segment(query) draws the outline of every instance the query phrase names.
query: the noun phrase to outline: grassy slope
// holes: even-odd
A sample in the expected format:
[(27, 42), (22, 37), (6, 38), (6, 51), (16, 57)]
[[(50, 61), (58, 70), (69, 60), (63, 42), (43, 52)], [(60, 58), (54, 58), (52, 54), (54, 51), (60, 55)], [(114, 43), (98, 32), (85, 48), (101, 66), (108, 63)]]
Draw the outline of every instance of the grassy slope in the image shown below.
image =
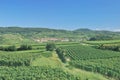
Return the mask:
[(85, 79), (94, 80), (108, 80), (108, 79), (99, 74), (93, 73), (94, 72), (89, 72), (74, 68), (70, 68), (70, 69), (66, 67), (66, 64), (63, 64), (59, 59), (55, 52), (53, 52), (52, 55), (52, 57), (44, 58), (46, 57), (40, 57), (35, 60), (32, 62), (32, 66), (42, 66), (46, 65), (44, 66), (58, 67), (62, 68), (63, 70), (68, 72), (74, 75), (82, 77), (81, 78), (81, 80), (87, 80)]
[(41, 58), (41, 56), (32, 62), (31, 66), (46, 66), (57, 67), (61, 67), (62, 65), (62, 64), (54, 52), (52, 56), (53, 57), (49, 57), (47, 58), (42, 56)]
[(75, 75), (81, 77), (81, 80), (87, 80), (85, 79), (92, 80), (111, 80), (109, 79), (108, 79), (101, 75), (97, 73), (89, 72), (82, 70), (74, 68), (72, 69), (65, 68), (66, 71), (70, 72), (70, 73)]

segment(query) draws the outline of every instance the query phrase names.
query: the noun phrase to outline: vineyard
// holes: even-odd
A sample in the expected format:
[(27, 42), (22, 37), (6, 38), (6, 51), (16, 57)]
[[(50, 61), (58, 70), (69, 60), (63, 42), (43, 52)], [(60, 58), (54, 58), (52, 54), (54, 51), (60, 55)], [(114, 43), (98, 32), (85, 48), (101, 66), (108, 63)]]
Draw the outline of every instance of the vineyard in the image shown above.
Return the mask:
[(119, 52), (109, 51), (105, 50), (105, 51), (97, 49), (92, 48), (92, 47), (79, 45), (77, 46), (72, 46), (62, 47), (62, 48), (65, 52), (67, 57), (68, 55), (70, 59), (75, 60), (81, 60), (96, 59), (100, 59), (113, 58), (114, 57), (115, 58), (119, 57), (118, 58), (120, 57), (120, 53)]
[(66, 72), (60, 68), (54, 68), (50, 66), (32, 66), (32, 62), (36, 59), (41, 57), (45, 57), (47, 58), (52, 56), (51, 52), (47, 51), (45, 51), (42, 47), (39, 51), (38, 49), (36, 50), (17, 51), (12, 52), (8, 51), (0, 51), (0, 80), (80, 80), (80, 77), (78, 77), (74, 75), (67, 72)]
[[(45, 48), (45, 44), (34, 44), (32, 45), (33, 49), (32, 50), (14, 51), (0, 51), (0, 80), (90, 80), (88, 79), (93, 80), (108, 80), (108, 79), (99, 74), (90, 73), (86, 71), (87, 72), (83, 71), (83, 72), (74, 68), (72, 69), (68, 67), (66, 67), (66, 64), (61, 61), (58, 56), (60, 56), (54, 52), (56, 51), (46, 51)], [(57, 43), (57, 47), (58, 46), (62, 47), (61, 46), (65, 47), (69, 45), (75, 45), (75, 43), (61, 43), (63, 44)], [(83, 77), (83, 73), (87, 75), (85, 75)], [(99, 76), (101, 77), (96, 77)], [(19, 48), (19, 45), (18, 46)]]
[[(31, 52), (33, 51), (29, 52), (25, 52), (19, 51), (21, 52), (17, 51), (19, 52), (5, 52), (1, 51), (0, 54), (0, 66), (30, 66), (31, 62), (37, 57), (40, 55), (40, 51), (38, 52), (39, 51)], [(33, 53), (34, 53), (34, 54), (33, 55)]]
[(87, 41), (84, 43), (96, 45), (103, 44), (119, 44), (120, 42), (120, 40), (102, 40), (104, 41), (100, 40), (102, 41)]
[(120, 63), (119, 65), (120, 57), (120, 53), (118, 52), (105, 50), (101, 50), (93, 48), (89, 46), (78, 45), (76, 46), (70, 46), (62, 47), (62, 48), (64, 51), (65, 56), (70, 59), (70, 62), (69, 62), (71, 65), (84, 70), (95, 72), (103, 74), (103, 75), (115, 78), (117, 80), (119, 80), (120, 78)]
[(75, 77), (75, 76), (63, 71), (62, 69), (58, 68), (52, 68), (44, 66), (45, 67), (0, 67), (0, 72), (1, 70), (0, 75), (0, 80), (80, 80), (80, 79), (79, 77)]

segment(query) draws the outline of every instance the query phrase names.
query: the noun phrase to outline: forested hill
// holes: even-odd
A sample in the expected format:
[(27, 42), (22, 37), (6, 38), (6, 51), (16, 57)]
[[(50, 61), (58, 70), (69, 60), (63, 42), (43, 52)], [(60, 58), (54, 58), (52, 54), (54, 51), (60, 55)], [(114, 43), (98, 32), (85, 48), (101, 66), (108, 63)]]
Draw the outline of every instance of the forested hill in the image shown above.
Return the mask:
[(54, 29), (42, 28), (29, 28), (15, 27), (0, 27), (0, 32), (5, 33), (7, 32), (5, 31), (13, 33), (22, 33), (35, 32), (52, 32), (50, 31), (59, 32), (65, 32), (67, 30), (58, 30)]
[(7, 40), (12, 38), (12, 39), (15, 38), (16, 40), (19, 39), (21, 39), (17, 41), (19, 42), (21, 40), (28, 39), (30, 40), (42, 38), (66, 38), (70, 40), (80, 41), (81, 40), (103, 40), (120, 39), (120, 32), (103, 31), (99, 31), (87, 29), (79, 29), (71, 31), (65, 30), (54, 29), (42, 28), (29, 28), (13, 27), (0, 27), (0, 42), (2, 41), (4, 42), (7, 38)]

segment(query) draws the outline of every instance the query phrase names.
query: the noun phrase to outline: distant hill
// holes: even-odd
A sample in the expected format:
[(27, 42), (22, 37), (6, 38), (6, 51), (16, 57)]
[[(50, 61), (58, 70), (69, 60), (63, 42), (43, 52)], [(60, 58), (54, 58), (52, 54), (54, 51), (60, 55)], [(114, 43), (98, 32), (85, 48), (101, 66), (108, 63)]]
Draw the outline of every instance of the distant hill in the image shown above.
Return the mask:
[[(12, 43), (11, 41), (17, 40), (17, 43), (27, 41), (27, 42), (30, 41), (34, 41), (34, 39), (45, 38), (66, 38), (70, 40), (70, 41), (74, 41), (89, 40), (101, 40), (116, 39), (120, 39), (120, 32), (102, 31), (104, 30), (99, 31), (87, 29), (78, 29), (73, 31), (63, 30), (54, 29), (42, 28), (29, 28), (13, 27), (0, 27), (0, 43), (8, 42), (10, 41)], [(9, 41), (8, 40), (9, 38)]]
[(79, 32), (83, 31), (81, 32), (85, 31), (83, 32), (94, 31), (86, 28), (81, 28), (83, 29), (77, 29), (73, 31)]

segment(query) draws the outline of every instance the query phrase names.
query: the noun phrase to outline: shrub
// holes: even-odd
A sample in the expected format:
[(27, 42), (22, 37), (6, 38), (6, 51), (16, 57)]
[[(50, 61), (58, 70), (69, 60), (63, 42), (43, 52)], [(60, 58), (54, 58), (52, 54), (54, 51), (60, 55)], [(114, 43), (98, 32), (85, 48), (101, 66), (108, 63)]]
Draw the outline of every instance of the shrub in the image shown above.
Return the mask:
[(32, 50), (32, 46), (30, 45), (22, 45), (17, 49), (20, 50)]
[(0, 47), (0, 50), (7, 51), (16, 51), (17, 50), (16, 46), (9, 46), (7, 47)]
[(47, 51), (52, 51), (56, 49), (56, 47), (54, 43), (47, 43), (46, 48)]

